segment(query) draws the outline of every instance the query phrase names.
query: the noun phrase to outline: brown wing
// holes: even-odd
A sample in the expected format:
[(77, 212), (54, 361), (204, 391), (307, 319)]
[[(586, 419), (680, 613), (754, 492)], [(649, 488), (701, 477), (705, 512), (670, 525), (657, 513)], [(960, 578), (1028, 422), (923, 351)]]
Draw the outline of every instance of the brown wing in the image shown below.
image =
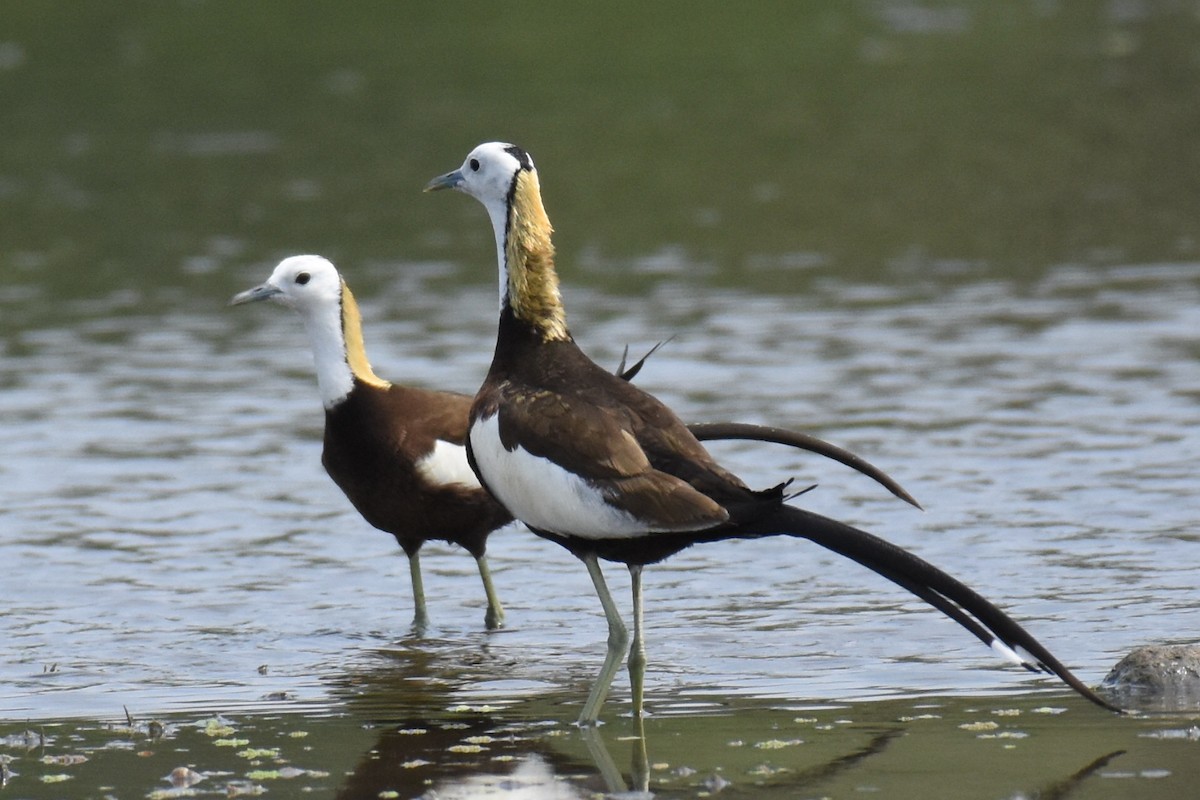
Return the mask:
[(636, 386), (609, 373), (587, 358), (572, 341), (544, 346), (540, 373), (543, 387), (575, 403), (606, 411), (617, 427), (632, 436), (638, 448), (653, 469), (684, 481), (722, 505), (744, 502), (754, 495), (738, 477), (719, 465), (675, 413), (659, 400)]
[(500, 385), (499, 429), (502, 442), (507, 449), (515, 449), (518, 443), (527, 453), (544, 458), (582, 478), (599, 492), (609, 504), (635, 516), (646, 524), (647, 530), (686, 530), (704, 528), (725, 522), (727, 515), (720, 505), (677, 477), (655, 469), (620, 413), (610, 408), (543, 390), (523, 392), (508, 385)]
[(458, 444), (465, 440), (470, 398), (461, 395), (395, 386), (386, 387), (358, 386), (344, 402), (327, 413), (322, 461), (328, 473), (368, 522), (394, 535), (407, 552), (414, 552), (426, 539), (440, 539), (460, 544), (477, 556), (483, 554), (488, 533), (512, 519), (483, 489), (459, 485), (431, 486), (415, 465), (432, 451), (438, 438)]

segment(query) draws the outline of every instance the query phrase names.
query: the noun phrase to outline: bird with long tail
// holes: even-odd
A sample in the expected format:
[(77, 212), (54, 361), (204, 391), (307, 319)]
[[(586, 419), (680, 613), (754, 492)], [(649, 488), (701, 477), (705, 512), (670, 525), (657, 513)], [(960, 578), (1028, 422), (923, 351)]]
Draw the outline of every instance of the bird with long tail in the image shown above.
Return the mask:
[(628, 661), (634, 715), (642, 714), (646, 660), (643, 629), (642, 568), (699, 543), (782, 535), (805, 539), (855, 561), (926, 601), (1006, 658), (1031, 670), (1056, 675), (1079, 694), (1106, 709), (1119, 710), (1083, 683), (1018, 623), (963, 583), (929, 563), (875, 535), (787, 503), (786, 482), (758, 492), (719, 464), (671, 410), (650, 394), (600, 368), (579, 349), (568, 327), (555, 264), (552, 228), (544, 208), (537, 171), (529, 154), (516, 145), (494, 142), (475, 147), (460, 168), (432, 180), (425, 190), (458, 189), (484, 205), (493, 227), (499, 267), (500, 318), (493, 362), (471, 408), (467, 447), (470, 462), (483, 485), (515, 516), (538, 534), (562, 545), (585, 563), (606, 614), (609, 630), (607, 656), (579, 717), (580, 724), (595, 724), (629, 640), (627, 631), (604, 580), (599, 559), (626, 564), (631, 574), (634, 630)]

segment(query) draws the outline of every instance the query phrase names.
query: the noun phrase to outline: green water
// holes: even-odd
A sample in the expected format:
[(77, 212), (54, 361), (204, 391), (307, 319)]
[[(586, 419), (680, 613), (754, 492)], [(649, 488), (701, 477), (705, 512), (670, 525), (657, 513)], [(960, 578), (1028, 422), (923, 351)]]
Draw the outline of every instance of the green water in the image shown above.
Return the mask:
[(0, 157), (0, 262), (5, 284), (34, 284), (54, 299), (118, 289), (182, 288), (220, 298), (239, 286), (230, 276), (234, 267), (308, 249), (348, 263), (405, 258), (470, 264), (465, 280), (492, 280), (486, 231), (475, 208), (419, 195), (426, 179), (456, 165), (474, 144), (489, 139), (516, 140), (537, 158), (564, 263), (575, 278), (622, 291), (647, 285), (633, 265), (653, 255), (705, 265), (701, 279), (779, 291), (802, 290), (810, 276), (909, 281), (914, 273), (1035, 275), (1058, 263), (1129, 263), (1196, 258), (1200, 160), (1196, 14), (1159, 4), (993, 3), (618, 4), (574, 9), (522, 3), (480, 7), (439, 3), (41, 2), (10, 4), (0, 11), (4, 147)]
[[(389, 716), (379, 708), (368, 721), (357, 715), (310, 717), (290, 715), (214, 716), (38, 726), (16, 731), (6, 741), (12, 790), (28, 798), (222, 796), (462, 798), (504, 796), (581, 799), (641, 788), (661, 797), (852, 797), (875, 793), (897, 798), (1085, 797), (1089, 798), (1188, 797), (1200, 776), (1195, 757), (1199, 729), (1174, 719), (1116, 720), (1075, 704), (930, 699), (803, 709), (734, 702), (703, 714), (651, 719), (640, 732), (628, 718), (588, 733), (557, 721), (553, 703), (540, 702), (501, 709), (482, 705), (416, 710), (414, 716)], [(186, 782), (177, 770), (188, 770), (193, 783)]]

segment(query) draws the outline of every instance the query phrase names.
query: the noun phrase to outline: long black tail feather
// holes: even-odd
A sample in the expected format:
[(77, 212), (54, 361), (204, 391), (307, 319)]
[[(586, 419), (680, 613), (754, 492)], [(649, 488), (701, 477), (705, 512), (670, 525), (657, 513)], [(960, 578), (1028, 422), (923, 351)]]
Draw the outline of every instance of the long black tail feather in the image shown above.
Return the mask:
[(920, 503), (886, 472), (854, 453), (810, 434), (778, 427), (729, 422), (713, 422), (709, 423), (689, 423), (688, 427), (692, 434), (701, 441), (731, 440), (758, 441), (783, 445), (805, 450), (829, 458), (853, 469), (873, 479), (898, 498), (920, 509)]
[(1085, 698), (1106, 709), (1118, 712), (1122, 710), (1093, 692), (1019, 624), (968, 586), (915, 555), (877, 536), (821, 515), (791, 506), (781, 506), (777, 511), (747, 524), (739, 533), (750, 536), (783, 534), (803, 538), (852, 560), (888, 579), (912, 593), (960, 624), (985, 644), (1011, 660), (1017, 660), (1030, 670), (1053, 674)]

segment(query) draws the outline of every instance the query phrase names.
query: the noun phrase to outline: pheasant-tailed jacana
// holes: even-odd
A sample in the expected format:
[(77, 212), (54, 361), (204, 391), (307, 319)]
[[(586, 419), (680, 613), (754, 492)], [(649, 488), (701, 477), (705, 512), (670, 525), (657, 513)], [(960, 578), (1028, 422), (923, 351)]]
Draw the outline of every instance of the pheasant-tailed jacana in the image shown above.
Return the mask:
[(595, 723), (627, 642), (624, 626), (604, 582), (598, 558), (627, 564), (632, 576), (634, 635), (629, 664), (635, 715), (641, 715), (645, 665), (642, 625), (642, 568), (700, 542), (779, 535), (804, 538), (854, 560), (922, 598), (1009, 659), (1035, 671), (1053, 673), (1086, 698), (1108, 709), (1115, 708), (1088, 688), (1016, 622), (964, 584), (916, 556), (872, 534), (785, 503), (785, 484), (756, 492), (715, 461), (675, 414), (651, 395), (603, 370), (579, 350), (568, 328), (555, 267), (551, 227), (542, 202), (538, 174), (528, 153), (513, 144), (487, 143), (473, 150), (460, 168), (430, 181), (426, 190), (456, 188), (482, 202), (493, 226), (499, 265), (500, 317), (493, 362), (471, 408), (467, 455), (480, 480), (509, 511), (537, 533), (566, 547), (586, 563), (610, 625), (606, 661), (581, 712), (580, 723)]

